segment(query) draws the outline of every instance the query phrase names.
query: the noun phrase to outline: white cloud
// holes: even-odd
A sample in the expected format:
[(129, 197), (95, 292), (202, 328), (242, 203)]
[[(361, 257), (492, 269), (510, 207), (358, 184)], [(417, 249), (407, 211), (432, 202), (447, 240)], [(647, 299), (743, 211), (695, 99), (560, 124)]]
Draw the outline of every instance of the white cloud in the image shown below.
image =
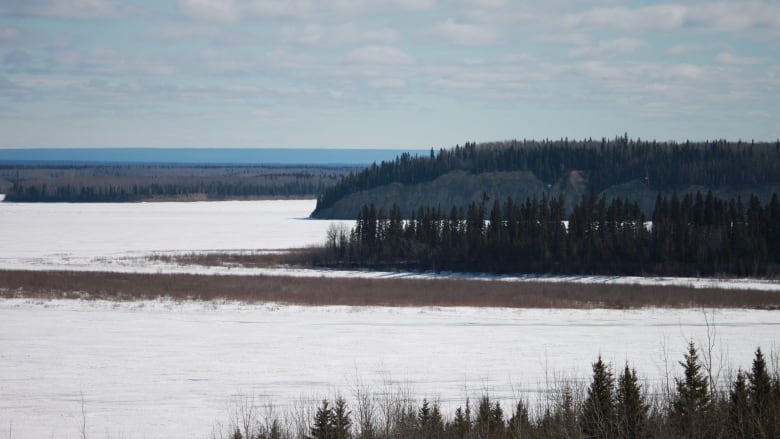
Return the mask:
[(254, 15), (266, 17), (282, 17), (311, 18), (321, 16), (350, 16), (394, 10), (419, 11), (431, 9), (436, 5), (436, 0), (332, 0), (328, 1), (306, 0), (252, 0), (247, 5), (247, 10)]
[(733, 32), (756, 28), (780, 28), (780, 5), (774, 2), (752, 1), (742, 2), (705, 2), (691, 5), (675, 4), (665, 4), (634, 8), (629, 8), (624, 6), (595, 8), (585, 12), (565, 15), (562, 20), (564, 26), (572, 28), (616, 29), (626, 31), (675, 30), (686, 28), (725, 32)]
[(374, 88), (387, 89), (393, 89), (398, 90), (406, 88), (407, 84), (405, 80), (401, 79), (378, 79), (369, 82), (369, 85)]
[(346, 56), (344, 60), (351, 63), (392, 65), (402, 65), (411, 64), (414, 62), (413, 58), (402, 50), (396, 47), (391, 46), (373, 45), (356, 48)]
[(178, 0), (178, 6), (181, 13), (188, 17), (200, 20), (228, 22), (238, 20), (241, 16), (241, 9), (239, 3), (235, 0)]
[(62, 51), (54, 53), (52, 58), (58, 65), (71, 69), (77, 73), (86, 74), (107, 75), (111, 76), (118, 75), (131, 75), (136, 74), (154, 76), (166, 76), (173, 75), (177, 70), (173, 64), (150, 57), (140, 56), (128, 56), (113, 50), (101, 49), (97, 49), (86, 52), (78, 51)]
[(147, 33), (147, 35), (154, 38), (168, 40), (185, 40), (195, 38), (214, 38), (218, 33), (215, 28), (189, 24), (167, 24), (151, 29)]
[(650, 46), (645, 41), (633, 38), (624, 38), (626, 37), (613, 40), (599, 42), (595, 45), (578, 48), (572, 51), (572, 55), (578, 57), (594, 57), (619, 55), (631, 53), (641, 48)]
[(739, 56), (729, 53), (724, 52), (719, 54), (715, 57), (717, 61), (722, 64), (733, 65), (753, 65), (758, 64), (763, 62), (764, 60), (760, 58), (750, 57), (743, 57)]
[(16, 27), (0, 27), (0, 43), (10, 43), (18, 41), (22, 37), (22, 33), (20, 29)]
[(282, 41), (291, 42), (298, 44), (315, 46), (322, 45), (334, 46), (347, 45), (356, 45), (376, 43), (386, 44), (398, 41), (398, 32), (393, 29), (385, 27), (384, 28), (368, 29), (364, 30), (360, 29), (352, 23), (348, 23), (336, 26), (327, 26), (316, 24), (311, 24), (301, 27), (284, 27), (281, 31)]
[(571, 28), (613, 28), (626, 31), (653, 29), (675, 29), (683, 26), (687, 10), (685, 6), (669, 4), (665, 5), (657, 5), (636, 9), (631, 9), (623, 7), (596, 8), (586, 12), (567, 15), (563, 17), (564, 25)]
[(126, 16), (132, 12), (132, 8), (115, 1), (105, 0), (3, 0), (3, 4), (0, 4), (0, 15), (39, 16), (62, 18), (87, 19), (114, 18)]
[(465, 0), (464, 3), (471, 6), (480, 7), (485, 7), (494, 8), (506, 6), (509, 4), (509, 0)]
[(433, 27), (431, 34), (457, 45), (472, 46), (491, 44), (497, 42), (500, 38), (500, 34), (495, 28), (465, 23), (460, 23), (450, 19)]
[(696, 44), (676, 44), (667, 50), (667, 53), (678, 56), (687, 55), (691, 53), (697, 52), (703, 49), (703, 46)]

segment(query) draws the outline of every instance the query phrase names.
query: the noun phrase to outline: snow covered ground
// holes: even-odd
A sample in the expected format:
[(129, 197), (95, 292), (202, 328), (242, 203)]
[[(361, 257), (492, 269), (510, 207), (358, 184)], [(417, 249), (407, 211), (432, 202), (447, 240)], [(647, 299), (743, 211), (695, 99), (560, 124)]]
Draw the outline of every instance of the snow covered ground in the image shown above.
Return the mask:
[[(677, 374), (687, 340), (704, 343), (708, 336), (704, 310), (528, 310), (485, 308), (391, 308), (307, 307), (232, 303), (151, 301), (127, 303), (11, 299), (0, 301), (0, 425), (4, 434), (10, 425), (16, 438), (78, 437), (81, 430), (81, 394), (84, 398), (88, 436), (133, 438), (206, 437), (216, 421), (224, 419), (235, 395), (255, 395), (257, 404), (270, 399), (282, 412), (302, 399), (313, 400), (339, 391), (349, 398), (357, 377), (375, 391), (382, 391), (386, 380), (410, 387), (417, 397), (439, 398), (446, 405), (486, 391), (508, 403), (521, 393), (530, 397), (560, 376), (589, 379), (590, 365), (599, 354), (619, 368), (629, 361), (650, 384), (657, 385), (668, 369)], [(705, 314), (716, 330), (716, 355), (724, 352), (732, 363), (718, 365), (724, 375), (728, 367), (749, 367), (755, 347), (760, 345), (766, 352), (776, 348), (780, 337), (780, 312), (749, 310), (719, 310)]]
[[(258, 402), (268, 399), (284, 410), (300, 400), (332, 396), (337, 390), (349, 397), (357, 379), (379, 393), (388, 382), (411, 387), (415, 395), (439, 399), (446, 405), (486, 391), (508, 402), (520, 392), (533, 396), (557, 376), (588, 379), (590, 364), (599, 353), (619, 367), (629, 360), (652, 385), (665, 376), (667, 364), (676, 373), (687, 339), (707, 340), (706, 313), (700, 310), (534, 310), (483, 308), (388, 308), (304, 307), (269, 304), (149, 301), (128, 303), (9, 299), (0, 302), (0, 436), (27, 438), (80, 436), (82, 393), (89, 436), (131, 438), (206, 437), (214, 423), (225, 418), (235, 395), (255, 395)], [(0, 267), (9, 269), (96, 270), (299, 276), (434, 277), (493, 279), (497, 277), (457, 274), (423, 274), (179, 266), (147, 258), (151, 255), (217, 251), (272, 251), (321, 243), (331, 222), (306, 219), (315, 201), (278, 201), (110, 204), (30, 204), (0, 203)], [(718, 350), (743, 367), (749, 366), (755, 346), (775, 350), (780, 334), (780, 312), (721, 309), (708, 317), (715, 320)], [(507, 281), (543, 280), (600, 283), (644, 283), (780, 290), (780, 283), (773, 281), (671, 278), (507, 276), (498, 278)]]
[(112, 271), (153, 273), (166, 272), (210, 274), (254, 274), (320, 277), (381, 277), (499, 279), (509, 281), (532, 281), (634, 284), (679, 285), (698, 287), (740, 288), (780, 291), (780, 282), (749, 279), (732, 279), (726, 280), (691, 278), (604, 276), (487, 276), (453, 273), (412, 273), (333, 271), (313, 270), (182, 266), (149, 259), (150, 254), (166, 255), (193, 252), (233, 252), (272, 251), (314, 245), (324, 242), (327, 228), (334, 224), (352, 225), (351, 221), (311, 220), (307, 218), (317, 203), (313, 200), (276, 200), (272, 201), (236, 201), (228, 202), (88, 204), (0, 203), (0, 267), (11, 269)]

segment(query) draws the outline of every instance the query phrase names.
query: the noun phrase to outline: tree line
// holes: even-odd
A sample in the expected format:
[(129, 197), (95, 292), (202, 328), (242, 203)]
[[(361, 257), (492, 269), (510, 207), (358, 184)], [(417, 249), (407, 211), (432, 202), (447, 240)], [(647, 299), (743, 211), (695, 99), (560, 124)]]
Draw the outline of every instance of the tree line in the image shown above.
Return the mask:
[(531, 197), (521, 204), (507, 198), (503, 203), (484, 195), (481, 203), (472, 202), (466, 210), (454, 207), (447, 212), (439, 206), (419, 208), (412, 219), (405, 220), (396, 204), (388, 213), (371, 205), (363, 205), (353, 230), (331, 229), (321, 264), (358, 267), (503, 273), (619, 274), (700, 275), (727, 274), (745, 276), (777, 275), (780, 271), (780, 201), (776, 193), (766, 205), (753, 195), (745, 204), (741, 198), (721, 199), (709, 192), (667, 197), (658, 195), (652, 216), (647, 218), (635, 202), (591, 194), (580, 201), (567, 217), (563, 197)]
[(337, 397), (333, 405), (326, 399), (321, 403), (303, 431), (294, 432), (278, 419), (267, 419), (262, 423), (249, 413), (240, 413), (226, 437), (233, 439), (277, 439), (299, 437), (318, 439), (393, 438), (450, 439), (593, 438), (615, 439), (666, 438), (780, 438), (780, 383), (776, 370), (771, 372), (761, 348), (757, 349), (750, 370), (740, 370), (728, 380), (725, 388), (719, 388), (711, 364), (702, 360), (696, 347), (691, 341), (681, 363), (682, 375), (674, 380), (667, 390), (655, 393), (641, 383), (636, 370), (626, 365), (615, 374), (613, 368), (599, 357), (592, 365), (592, 376), (585, 391), (580, 393), (575, 384), (565, 383), (534, 411), (532, 405), (521, 399), (509, 410), (485, 394), (473, 407), (468, 400), (448, 416), (444, 414), (438, 402), (425, 399), (419, 404), (401, 397), (376, 407), (371, 399), (358, 397), (354, 411), (343, 397)]
[(173, 198), (191, 195), (203, 195), (208, 198), (213, 199), (264, 197), (313, 197), (322, 192), (329, 186), (329, 182), (320, 180), (316, 181), (306, 178), (295, 178), (290, 181), (282, 183), (275, 183), (247, 181), (187, 181), (164, 183), (137, 182), (125, 184), (117, 183), (113, 184), (45, 183), (15, 183), (6, 196), (6, 201), (21, 202), (124, 202), (139, 201), (157, 198)]
[(431, 181), (452, 171), (465, 171), (471, 173), (521, 171), (530, 171), (543, 182), (552, 185), (573, 169), (587, 172), (589, 189), (598, 193), (611, 186), (635, 180), (643, 181), (656, 191), (668, 191), (691, 185), (699, 185), (709, 188), (728, 186), (747, 186), (780, 183), (780, 142), (732, 142), (721, 140), (698, 142), (660, 142), (629, 138), (625, 136), (609, 139), (521, 141), (517, 140), (482, 144), (470, 143), (450, 149), (431, 150), (429, 155), (414, 156), (404, 153), (392, 161), (385, 161), (343, 178), (319, 197), (317, 209), (328, 208), (347, 195), (392, 183), (413, 184)]

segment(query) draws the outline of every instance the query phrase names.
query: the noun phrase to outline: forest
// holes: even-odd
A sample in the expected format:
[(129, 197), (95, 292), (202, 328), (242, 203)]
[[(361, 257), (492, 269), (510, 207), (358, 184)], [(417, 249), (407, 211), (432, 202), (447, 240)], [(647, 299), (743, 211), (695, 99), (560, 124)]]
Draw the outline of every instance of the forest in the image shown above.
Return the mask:
[(465, 212), (455, 207), (444, 211), (441, 206), (420, 208), (412, 219), (404, 220), (397, 205), (387, 212), (372, 205), (363, 206), (353, 230), (330, 229), (321, 265), (371, 268), (506, 273), (607, 274), (619, 274), (775, 276), (780, 273), (780, 201), (776, 193), (766, 205), (753, 195), (746, 203), (740, 198), (724, 200), (709, 192), (668, 197), (658, 195), (652, 217), (646, 217), (637, 204), (617, 198), (598, 197), (593, 193), (579, 202), (570, 214), (565, 214), (563, 197), (529, 198), (523, 202), (492, 200), (485, 194), (481, 203), (473, 202)]
[(322, 193), (341, 177), (355, 169), (346, 167), (319, 167), (199, 166), (127, 165), (41, 167), (17, 165), (0, 166), (0, 193), (5, 192), (7, 201), (20, 202), (122, 202), (168, 200), (216, 200), (272, 198), (313, 198)]
[(701, 351), (691, 342), (681, 361), (682, 376), (667, 379), (663, 389), (651, 389), (641, 381), (637, 372), (627, 364), (616, 372), (600, 356), (592, 365), (592, 375), (586, 388), (574, 381), (564, 382), (549, 390), (547, 397), (537, 405), (520, 398), (513, 407), (505, 407), (486, 394), (473, 405), (467, 400), (450, 414), (444, 414), (438, 401), (423, 400), (418, 404), (402, 393), (389, 393), (377, 402), (366, 391), (359, 391), (352, 406), (340, 395), (334, 401), (324, 400), (308, 419), (280, 419), (267, 409), (265, 418), (251, 402), (239, 406), (225, 431), (212, 432), (212, 439), (275, 439), (302, 437), (317, 439), (386, 438), (455, 439), (586, 438), (622, 439), (657, 438), (776, 438), (780, 433), (780, 381), (760, 349), (756, 349), (751, 368), (727, 377), (725, 386), (721, 385), (719, 366), (708, 359), (708, 350)]
[[(558, 140), (517, 140), (479, 144), (469, 143), (449, 149), (431, 150), (429, 155), (412, 156), (406, 152), (392, 161), (385, 161), (358, 172), (350, 174), (328, 189), (319, 197), (315, 217), (348, 195), (370, 190), (393, 183), (411, 185), (429, 182), (454, 171), (462, 171), (472, 174), (496, 172), (529, 171), (549, 188), (571, 171), (581, 171), (587, 178), (587, 191), (599, 193), (613, 186), (636, 181), (648, 186), (652, 193), (689, 192), (685, 188), (700, 187), (702, 191), (727, 187), (747, 189), (780, 184), (780, 142), (733, 142), (722, 140), (677, 143), (631, 139), (625, 135), (614, 139)], [(401, 211), (404, 217), (414, 217), (415, 211)]]

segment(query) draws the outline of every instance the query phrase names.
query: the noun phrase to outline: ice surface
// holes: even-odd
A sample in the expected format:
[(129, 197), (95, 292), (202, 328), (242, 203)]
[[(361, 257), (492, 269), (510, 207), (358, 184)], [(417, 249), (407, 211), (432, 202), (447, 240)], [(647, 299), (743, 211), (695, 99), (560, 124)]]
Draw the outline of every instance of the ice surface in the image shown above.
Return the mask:
[(317, 221), (306, 219), (317, 203), (313, 200), (277, 200), (271, 201), (183, 202), (138, 203), (0, 203), (0, 240), (3, 244), (0, 255), (3, 260), (23, 259), (49, 259), (55, 262), (60, 258), (109, 257), (166, 250), (173, 251), (259, 249), (279, 249), (305, 246), (323, 242), (330, 221)]
[[(559, 376), (588, 379), (591, 364), (599, 354), (619, 368), (628, 360), (652, 386), (663, 375), (666, 365), (677, 374), (687, 340), (706, 341), (704, 310), (524, 310), (489, 308), (389, 308), (309, 307), (231, 303), (154, 301), (127, 303), (9, 299), (0, 302), (0, 426), (13, 425), (14, 438), (76, 437), (80, 434), (82, 392), (87, 414), (88, 434), (92, 437), (158, 438), (167, 437), (206, 437), (214, 423), (225, 418), (234, 395), (256, 395), (258, 403), (270, 398), (282, 411), (301, 398), (314, 399), (340, 391), (349, 398), (356, 377), (379, 392), (386, 378), (410, 386), (417, 397), (439, 398), (445, 405), (486, 391), (508, 403), (520, 392), (531, 395)], [(717, 352), (747, 368), (757, 345), (768, 351), (777, 347), (780, 312), (720, 309), (707, 317), (715, 322)]]
[[(337, 390), (349, 397), (356, 378), (380, 392), (386, 380), (412, 386), (416, 396), (440, 399), (445, 405), (487, 391), (508, 402), (520, 391), (535, 394), (558, 375), (587, 378), (591, 362), (599, 354), (619, 367), (627, 360), (652, 384), (662, 377), (667, 363), (674, 371), (688, 340), (705, 341), (707, 328), (702, 310), (534, 310), (483, 308), (385, 308), (303, 307), (268, 304), (151, 301), (127, 303), (10, 299), (0, 301), (0, 430), (10, 426), (14, 438), (79, 437), (81, 422), (81, 393), (84, 397), (89, 436), (135, 438), (206, 437), (215, 421), (225, 418), (233, 395), (253, 395), (271, 400), (283, 410), (301, 398), (332, 396)], [(217, 251), (270, 251), (321, 243), (331, 222), (306, 219), (315, 201), (104, 204), (0, 204), (0, 268), (96, 270), (297, 276), (428, 277), (603, 283), (642, 283), (780, 290), (777, 281), (674, 278), (512, 276), (496, 277), (464, 274), (400, 273), (180, 266), (147, 259), (148, 254)], [(771, 311), (716, 310), (717, 349), (747, 368), (755, 348), (776, 349), (780, 326), (780, 313)]]

